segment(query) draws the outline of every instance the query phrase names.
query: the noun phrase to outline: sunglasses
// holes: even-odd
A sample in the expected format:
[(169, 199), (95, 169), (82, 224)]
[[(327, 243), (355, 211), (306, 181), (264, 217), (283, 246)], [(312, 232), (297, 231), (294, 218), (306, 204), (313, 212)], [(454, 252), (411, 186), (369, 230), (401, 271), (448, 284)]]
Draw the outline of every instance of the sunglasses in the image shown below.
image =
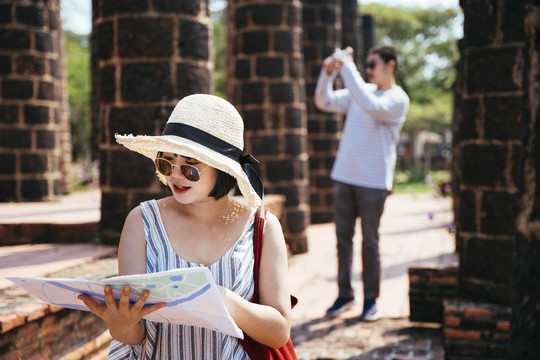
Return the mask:
[(370, 62), (366, 64), (366, 69), (375, 69), (378, 65), (378, 63), (374, 62)]
[(186, 164), (178, 165), (173, 164), (168, 160), (163, 158), (157, 157), (155, 161), (156, 168), (158, 172), (165, 176), (171, 176), (174, 167), (178, 167), (185, 178), (190, 181), (195, 182), (199, 181), (200, 177), (200, 174), (210, 166), (208, 164), (203, 170), (199, 170), (194, 166)]

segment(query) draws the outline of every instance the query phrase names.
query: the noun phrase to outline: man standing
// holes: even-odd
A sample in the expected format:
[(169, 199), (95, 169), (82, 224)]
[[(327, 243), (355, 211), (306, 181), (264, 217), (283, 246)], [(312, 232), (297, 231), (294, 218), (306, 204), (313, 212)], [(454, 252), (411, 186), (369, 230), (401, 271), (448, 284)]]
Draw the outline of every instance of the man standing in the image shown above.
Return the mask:
[[(375, 321), (381, 317), (376, 305), (380, 285), (379, 223), (388, 191), (392, 189), (398, 137), (406, 116), (409, 104), (409, 97), (395, 82), (395, 72), (397, 64), (397, 55), (394, 48), (383, 46), (369, 49), (367, 60), (366, 71), (369, 83), (365, 82), (353, 62), (352, 49), (338, 50), (331, 56), (324, 60), (315, 92), (315, 104), (321, 110), (346, 115), (341, 141), (331, 175), (335, 182), (334, 193), (334, 217), (337, 238), (339, 295), (336, 301), (327, 311), (327, 315), (336, 315), (350, 308), (355, 302), (354, 288), (352, 283), (353, 241), (356, 219), (360, 216), (362, 232), (362, 252), (364, 304), (361, 318), (365, 321)], [(333, 83), (339, 72), (346, 88), (339, 90), (333, 90)]]

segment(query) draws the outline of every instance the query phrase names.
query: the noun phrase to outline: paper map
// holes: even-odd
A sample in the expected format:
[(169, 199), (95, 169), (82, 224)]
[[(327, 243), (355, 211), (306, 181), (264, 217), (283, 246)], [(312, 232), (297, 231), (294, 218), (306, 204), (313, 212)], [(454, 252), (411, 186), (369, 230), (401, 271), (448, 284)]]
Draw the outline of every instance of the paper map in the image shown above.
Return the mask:
[(197, 326), (219, 331), (232, 336), (243, 338), (243, 334), (229, 314), (220, 296), (210, 271), (206, 267), (197, 268), (175, 269), (157, 273), (120, 276), (94, 281), (79, 279), (24, 277), (4, 277), (47, 303), (71, 309), (89, 311), (85, 304), (76, 297), (81, 294), (85, 294), (104, 304), (104, 287), (108, 285), (112, 288), (115, 299), (119, 299), (124, 285), (131, 285), (130, 302), (134, 303), (145, 290), (149, 290), (150, 294), (145, 305), (150, 305), (161, 302), (165, 302), (166, 306), (144, 317), (145, 319), (158, 322)]

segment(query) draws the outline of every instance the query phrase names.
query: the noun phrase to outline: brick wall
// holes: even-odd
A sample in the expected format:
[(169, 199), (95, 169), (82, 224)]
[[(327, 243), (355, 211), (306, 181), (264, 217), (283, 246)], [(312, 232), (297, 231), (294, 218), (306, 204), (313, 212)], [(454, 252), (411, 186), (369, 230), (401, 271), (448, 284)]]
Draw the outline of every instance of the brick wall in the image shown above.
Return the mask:
[(299, 0), (287, 1), (282, 0), (262, 1), (237, 0), (229, 2), (229, 45), (231, 54), (229, 66), (230, 100), (243, 116), (245, 127), (245, 153), (251, 153), (262, 162), (259, 171), (264, 183), (266, 194), (285, 194), (286, 200), (283, 211), (282, 224), (286, 240), (293, 254), (307, 251), (306, 229), (309, 223), (308, 156), (307, 152), (306, 129), (305, 87), (301, 35), (302, 4)]
[(320, 111), (316, 108), (313, 100), (316, 84), (321, 68), (322, 61), (333, 52), (336, 47), (342, 48), (342, 30), (341, 19), (342, 9), (341, 2), (337, 0), (321, 2), (315, 0), (303, 1), (303, 47), (307, 98), (306, 99), (308, 123), (308, 140), (311, 220), (314, 223), (321, 223), (333, 221), (333, 200), (332, 196), (333, 186), (330, 174), (339, 144), (342, 126), (342, 116)]
[(365, 56), (365, 50), (363, 46), (362, 20), (358, 9), (359, 5), (357, 0), (342, 0), (342, 29), (343, 35), (342, 48), (351, 47), (355, 50), (353, 56), (356, 64), (360, 71), (363, 71), (363, 64)]
[(522, 141), (520, 165), (521, 167), (519, 184), (521, 205), (518, 217), (516, 238), (514, 248), (514, 261), (512, 321), (512, 359), (540, 359), (540, 313), (539, 309), (540, 299), (540, 226), (540, 179), (537, 175), (540, 171), (539, 151), (540, 147), (540, 128), (539, 113), (540, 86), (538, 74), (539, 70), (538, 59), (540, 55), (540, 43), (539, 39), (540, 23), (540, 0), (527, 2), (525, 18), (525, 29), (526, 43), (524, 51), (524, 107), (522, 121), (523, 141)]
[(424, 265), (409, 267), (408, 271), (410, 284), (409, 288), (410, 316), (410, 321), (443, 323), (443, 300), (457, 297), (458, 281), (458, 267), (449, 267)]
[(105, 359), (108, 352), (108, 347), (111, 339), (105, 323), (90, 312), (71, 310), (41, 303), (42, 304), (28, 304), (20, 307), (14, 312), (0, 314), (0, 357), (4, 360), (16, 360), (20, 359), (31, 360), (57, 358), (74, 359)]
[(63, 97), (64, 73), (62, 54), (62, 44), (63, 34), (61, 30), (59, 1), (25, 1), (1, 0), (0, 5), (0, 73), (0, 132), (0, 202), (13, 201), (52, 200), (58, 195), (69, 190), (62, 180), (69, 172), (71, 157), (71, 148), (69, 140), (69, 118), (67, 114), (65, 97)]
[(160, 135), (171, 112), (178, 100), (192, 93), (213, 93), (213, 81), (211, 55), (211, 23), (207, 0), (186, 2), (153, 0), (149, 1), (119, 1), (93, 0), (93, 23), (95, 34), (92, 47), (96, 52), (93, 80), (97, 110), (98, 135), (102, 196), (102, 214), (101, 227), (103, 239), (109, 243), (116, 243), (127, 213), (142, 201), (163, 196), (169, 192), (157, 179), (152, 161), (117, 144), (114, 138), (115, 133)]
[(456, 187), (455, 198), (456, 239), (460, 257), (460, 295), (473, 300), (503, 304), (511, 304), (511, 276), (515, 223), (518, 212), (518, 192), (519, 162), (522, 132), (521, 125), (523, 94), (522, 86), (524, 54), (523, 30), (524, 8), (522, 1), (460, 1), (464, 14), (465, 35), (460, 44), (461, 59), (458, 68), (459, 72), (456, 87), (456, 110), (453, 133), (454, 137), (453, 154), (454, 179)]
[(511, 311), (509, 306), (489, 304), (459, 300), (444, 300), (444, 329), (443, 333), (447, 360), (471, 359), (482, 360), (510, 359), (510, 319)]

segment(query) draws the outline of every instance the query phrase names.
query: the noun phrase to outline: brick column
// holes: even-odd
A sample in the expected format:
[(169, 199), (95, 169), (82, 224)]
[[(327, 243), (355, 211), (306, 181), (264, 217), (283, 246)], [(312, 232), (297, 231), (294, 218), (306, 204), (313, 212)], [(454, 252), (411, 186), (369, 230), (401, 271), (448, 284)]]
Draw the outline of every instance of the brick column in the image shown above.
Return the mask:
[(128, 212), (142, 201), (167, 194), (168, 190), (158, 182), (152, 161), (117, 144), (113, 134), (160, 134), (176, 102), (190, 93), (213, 93), (212, 64), (210, 60), (211, 24), (207, 1), (178, 1), (156, 0), (119, 1), (93, 0), (94, 45), (97, 71), (93, 74), (95, 90), (95, 100), (98, 107), (98, 140), (100, 152), (102, 199), (102, 236), (107, 243), (117, 242), (125, 218)]
[(465, 36), (461, 44), (460, 86), (458, 98), (461, 106), (454, 127), (454, 166), (457, 185), (456, 194), (456, 236), (460, 251), (460, 295), (476, 301), (497, 303), (509, 305), (511, 301), (511, 269), (516, 217), (518, 213), (518, 190), (519, 160), (521, 145), (521, 124), (523, 95), (522, 76), (524, 57), (523, 26), (523, 3), (510, 1), (460, 1), (464, 11)]
[(342, 47), (344, 48), (350, 45), (354, 50), (354, 61), (359, 70), (363, 70), (363, 63), (364, 55), (363, 42), (361, 28), (361, 18), (359, 14), (358, 1), (356, 0), (342, 0), (342, 26), (343, 36)]
[(315, 0), (303, 1), (303, 37), (307, 96), (306, 100), (308, 116), (308, 147), (310, 171), (310, 193), (311, 221), (316, 224), (333, 221), (333, 200), (332, 195), (333, 185), (330, 175), (333, 163), (337, 153), (342, 126), (342, 116), (319, 111), (315, 106), (313, 98), (318, 77), (320, 72), (323, 59), (330, 55), (336, 47), (342, 48), (341, 1), (335, 0), (322, 2)]
[[(51, 200), (65, 191), (62, 185), (62, 175), (60, 165), (63, 152), (61, 138), (65, 131), (64, 127), (69, 124), (65, 111), (61, 111), (64, 73), (63, 62), (61, 58), (62, 34), (60, 27), (59, 0), (43, 1), (27, 1), (0, 0), (0, 7), (0, 147), (0, 201), (20, 201)], [(69, 169), (70, 157), (64, 164)]]
[(370, 15), (366, 14), (361, 16), (361, 27), (362, 35), (361, 39), (362, 43), (362, 47), (364, 51), (364, 56), (361, 61), (365, 70), (366, 62), (365, 55), (374, 45), (374, 18)]
[(527, 1), (529, 6), (524, 8), (526, 46), (524, 52), (524, 105), (522, 121), (523, 140), (521, 150), (521, 166), (519, 182), (520, 192), (520, 210), (517, 223), (517, 234), (514, 249), (514, 262), (512, 316), (512, 359), (540, 359), (540, 313), (538, 309), (540, 302), (540, 229), (540, 166), (539, 156), (540, 142), (540, 110), (538, 100), (540, 96), (540, 84), (538, 59), (540, 55), (540, 1)]
[[(520, 210), (519, 191), (523, 180), (520, 159), (524, 159), (522, 141), (526, 136), (523, 108), (524, 98), (524, 77), (528, 77), (525, 62), (537, 58), (526, 49), (524, 31), (525, 1), (496, 0), (482, 1), (466, 0), (460, 2), (464, 12), (464, 37), (459, 44), (461, 59), (458, 65), (453, 132), (454, 201), (457, 249), (460, 255), (459, 299), (445, 303), (444, 329), (446, 356), (450, 359), (467, 359), (474, 357), (510, 359), (510, 341), (508, 321), (512, 299), (512, 268), (524, 269), (523, 273), (515, 271), (520, 281), (525, 277), (531, 286), (514, 285), (514, 292), (524, 294), (513, 301), (530, 310), (530, 316), (538, 316), (529, 304), (523, 303), (527, 297), (537, 304), (538, 294), (538, 277), (534, 271), (538, 268), (538, 249), (524, 247), (526, 254), (515, 263), (513, 257), (515, 243), (516, 223)], [(536, 342), (531, 348), (538, 345), (537, 325), (533, 325), (535, 334), (526, 328), (535, 321), (524, 315), (522, 324), (529, 324), (520, 328)], [(522, 351), (527, 340), (526, 335), (514, 340), (519, 348), (512, 351)], [(529, 188), (534, 183), (529, 180), (523, 183), (523, 188)], [(538, 358), (517, 356), (512, 358)], [(496, 313), (504, 314), (502, 319)], [(530, 103), (531, 108), (536, 99)]]
[(243, 116), (245, 123), (245, 149), (261, 161), (260, 172), (265, 185), (265, 192), (269, 194), (284, 194), (286, 198), (282, 219), (282, 223), (286, 239), (292, 252), (299, 253), (307, 251), (307, 240), (305, 231), (309, 223), (308, 167), (304, 73), (301, 40), (302, 35), (301, 20), (302, 3), (298, 0), (287, 1), (283, 0), (266, 1), (230, 0), (229, 5), (229, 17), (234, 22), (229, 26), (232, 52), (229, 65), (233, 77), (228, 80), (231, 84), (233, 96), (231, 100)]

